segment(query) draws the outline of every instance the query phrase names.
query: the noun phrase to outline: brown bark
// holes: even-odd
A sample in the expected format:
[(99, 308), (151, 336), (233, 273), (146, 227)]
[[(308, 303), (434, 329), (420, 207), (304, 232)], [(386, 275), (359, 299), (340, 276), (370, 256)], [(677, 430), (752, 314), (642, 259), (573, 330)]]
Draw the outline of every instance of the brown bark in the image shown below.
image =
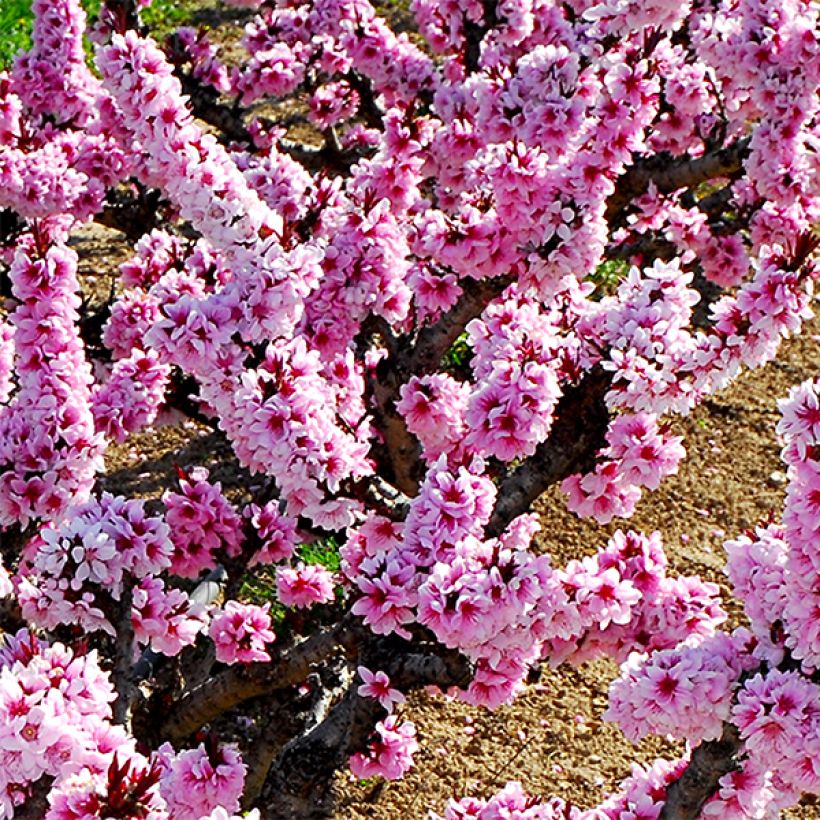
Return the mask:
[(139, 691), (132, 673), (132, 661), (135, 645), (135, 638), (132, 620), (133, 590), (134, 580), (129, 576), (124, 582), (120, 605), (120, 611), (116, 626), (116, 638), (114, 666), (112, 672), (112, 682), (117, 693), (117, 698), (113, 706), (113, 722), (117, 724), (126, 724), (134, 703), (139, 695)]
[(703, 804), (717, 791), (720, 778), (739, 767), (737, 756), (742, 745), (737, 728), (731, 724), (724, 722), (722, 736), (718, 740), (702, 742), (694, 751), (690, 763), (680, 777), (668, 787), (666, 801), (660, 816), (662, 820), (694, 820), (698, 817)]
[(419, 442), (407, 429), (404, 419), (396, 409), (401, 387), (414, 375), (423, 375), (437, 370), (442, 358), (472, 319), (477, 318), (491, 301), (502, 293), (512, 281), (508, 276), (468, 284), (463, 294), (456, 304), (433, 324), (422, 329), (415, 340), (401, 338), (395, 342), (394, 355), (382, 361), (376, 371), (376, 380), (372, 386), (372, 394), (376, 404), (375, 411), (384, 440), (392, 472), (391, 479), (400, 491), (411, 498), (417, 494), (424, 470)]
[(617, 181), (615, 190), (608, 200), (605, 215), (610, 226), (617, 224), (630, 202), (648, 191), (650, 183), (654, 183), (660, 193), (667, 194), (683, 188), (692, 188), (711, 179), (733, 177), (741, 171), (749, 150), (749, 138), (743, 138), (727, 147), (710, 151), (699, 157), (673, 157), (664, 153), (640, 159), (627, 170)]
[(161, 195), (157, 190), (145, 191), (136, 196), (119, 191), (109, 191), (103, 210), (94, 216), (94, 221), (99, 224), (119, 231), (124, 233), (129, 242), (134, 242), (160, 225), (161, 218), (159, 207)]
[(205, 724), (244, 701), (296, 685), (305, 679), (313, 666), (326, 660), (341, 649), (351, 651), (369, 632), (359, 623), (348, 616), (331, 629), (317, 633), (301, 643), (284, 651), (269, 662), (250, 665), (239, 665), (228, 668), (182, 695), (169, 709), (169, 716), (160, 727), (159, 734), (161, 738), (176, 742), (181, 741)]
[[(333, 816), (332, 776), (336, 769), (345, 764), (350, 755), (366, 748), (375, 724), (387, 714), (377, 701), (359, 696), (355, 681), (345, 695), (313, 730), (287, 744), (272, 768), (257, 806), (266, 820), (290, 820), (303, 817), (320, 818)], [(456, 651), (446, 651), (440, 656), (417, 653), (401, 654), (390, 663), (384, 663), (382, 659), (369, 664), (387, 672), (394, 686), (404, 692), (430, 685), (446, 688), (466, 685), (472, 677), (472, 665)], [(398, 649), (392, 639), (380, 641), (376, 653), (393, 653), (409, 646), (404, 641)]]
[(598, 365), (584, 375), (579, 384), (568, 389), (558, 403), (555, 420), (550, 436), (536, 448), (534, 455), (528, 458), (499, 485), (496, 507), (487, 528), (487, 535), (496, 536), (517, 516), (528, 511), (533, 503), (548, 487), (572, 474), (592, 469), (596, 452), (605, 444), (605, 435), (608, 428), (609, 416), (604, 399), (611, 382), (611, 376)]
[(44, 775), (30, 787), (30, 797), (21, 805), (16, 807), (13, 816), (14, 820), (42, 820), (49, 808), (48, 795), (54, 782), (55, 778), (49, 775)]

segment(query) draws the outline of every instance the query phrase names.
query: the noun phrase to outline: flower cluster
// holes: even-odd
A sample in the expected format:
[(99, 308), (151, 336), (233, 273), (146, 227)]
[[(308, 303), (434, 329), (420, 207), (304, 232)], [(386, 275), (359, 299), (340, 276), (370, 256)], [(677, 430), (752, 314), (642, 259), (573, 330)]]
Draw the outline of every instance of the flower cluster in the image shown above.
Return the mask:
[(657, 489), (663, 477), (676, 473), (679, 463), (685, 455), (681, 436), (670, 436), (658, 424), (655, 414), (640, 413), (618, 415), (610, 425), (607, 434), (608, 446), (600, 454), (603, 458), (592, 473), (584, 475), (574, 474), (563, 481), (562, 489), (568, 496), (568, 508), (580, 516), (592, 516), (601, 524), (607, 523), (614, 517), (630, 517), (641, 495), (641, 488)]
[(117, 634), (111, 615), (127, 588), (132, 598), (131, 617), (136, 639), (160, 647), (168, 654), (175, 654), (185, 645), (192, 643), (205, 622), (202, 605), (193, 604), (182, 590), (166, 589), (163, 580), (154, 576), (171, 566), (173, 549), (168, 526), (162, 519), (147, 515), (143, 502), (104, 494), (72, 509), (72, 514), (58, 525), (43, 529), (31, 548), (30, 565), (22, 575), (18, 596), (26, 618), (43, 628), (52, 629), (61, 624), (78, 624), (90, 632), (102, 630), (112, 635)]
[(229, 664), (238, 663), (246, 663), (271, 660), (264, 646), (276, 638), (270, 628), (271, 620), (268, 612), (269, 606), (244, 605), (234, 601), (228, 601), (220, 612), (212, 613), (209, 634), (216, 647), (216, 657), (218, 661)]
[(188, 474), (181, 473), (179, 480), (180, 492), (166, 492), (163, 497), (166, 510), (166, 520), (170, 528), (174, 548), (170, 563), (170, 570), (181, 577), (195, 578), (205, 569), (212, 569), (218, 552), (232, 557), (238, 554), (242, 539), (242, 519), (223, 493), (220, 482), (212, 483), (208, 481), (208, 471), (203, 468), (195, 468)]
[(723, 722), (729, 718), (734, 689), (743, 670), (735, 642), (723, 632), (710, 637), (690, 639), (677, 647), (648, 655), (635, 653), (622, 665), (620, 678), (610, 686), (609, 705), (604, 717), (617, 722), (627, 737), (635, 742), (649, 733), (682, 737), (694, 745), (703, 740), (714, 740), (721, 736)]
[(0, 528), (54, 519), (90, 493), (96, 473), (102, 470), (103, 437), (96, 432), (92, 413), (91, 372), (77, 328), (79, 302), (76, 272), (77, 256), (71, 249), (54, 245), (40, 254), (32, 242), (19, 247), (9, 272), (16, 305), (8, 326), (0, 316), (0, 324), (8, 328), (4, 332), (6, 356), (13, 350), (17, 386), (6, 405), (0, 405)]
[(334, 581), (332, 573), (320, 565), (299, 563), (294, 567), (283, 567), (278, 569), (276, 575), (276, 584), (278, 599), (283, 605), (301, 608), (309, 607), (318, 603), (326, 603), (332, 601), (334, 597)]
[(366, 751), (354, 754), (349, 761), (351, 772), (360, 779), (380, 776), (390, 780), (400, 779), (413, 763), (413, 757), (418, 748), (415, 725), (408, 721), (399, 723), (395, 715), (391, 715), (377, 723), (373, 737)]
[(200, 820), (218, 809), (230, 814), (239, 811), (239, 800), (244, 787), (246, 768), (235, 748), (209, 742), (175, 754), (170, 744), (163, 744), (154, 755), (161, 773), (159, 790), (166, 803), (168, 816), (182, 820)]

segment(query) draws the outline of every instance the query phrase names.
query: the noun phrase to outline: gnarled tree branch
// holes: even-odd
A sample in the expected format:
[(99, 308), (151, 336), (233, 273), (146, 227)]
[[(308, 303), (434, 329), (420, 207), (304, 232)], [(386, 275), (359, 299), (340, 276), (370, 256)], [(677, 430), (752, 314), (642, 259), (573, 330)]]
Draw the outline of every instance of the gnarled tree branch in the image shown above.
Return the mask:
[[(295, 817), (331, 817), (334, 806), (330, 786), (332, 773), (347, 761), (348, 756), (366, 748), (376, 722), (387, 714), (377, 700), (359, 696), (355, 683), (320, 724), (303, 736), (295, 739), (285, 747), (272, 768), (263, 790), (260, 805), (264, 817), (273, 820), (288, 820)], [(472, 666), (468, 660), (455, 651), (447, 651), (442, 655), (403, 653), (410, 645), (403, 642), (399, 648), (393, 639), (382, 639), (375, 648), (376, 655), (386, 655), (370, 664), (386, 670), (393, 685), (405, 692), (431, 685), (443, 687), (465, 686), (472, 677)]]
[(673, 157), (664, 153), (640, 159), (627, 170), (617, 181), (615, 190), (608, 200), (605, 216), (610, 225), (616, 224), (620, 219), (625, 208), (633, 200), (645, 193), (653, 182), (660, 193), (667, 194), (679, 189), (694, 187), (713, 178), (732, 177), (741, 171), (749, 150), (749, 138), (743, 138), (727, 147), (707, 152), (699, 157)]
[(690, 763), (680, 777), (668, 787), (666, 800), (660, 816), (662, 820), (696, 820), (703, 805), (717, 790), (720, 778), (738, 768), (737, 754), (742, 746), (738, 730), (733, 724), (724, 723), (721, 737), (717, 740), (703, 742), (694, 750)]
[(572, 474), (587, 471), (593, 467), (595, 454), (605, 443), (605, 435), (608, 428), (609, 416), (604, 399), (611, 383), (611, 376), (597, 364), (576, 385), (568, 389), (558, 403), (555, 421), (550, 436), (536, 448), (534, 455), (528, 458), (499, 485), (496, 506), (487, 528), (487, 535), (499, 535), (510, 521), (529, 510), (536, 498), (550, 486)]
[(108, 194), (103, 210), (94, 216), (94, 221), (99, 224), (122, 232), (130, 242), (135, 242), (145, 234), (150, 232), (160, 224), (159, 206), (161, 199), (160, 191), (154, 190), (142, 192), (137, 196), (119, 191), (111, 190)]
[(418, 441), (407, 429), (404, 419), (396, 409), (401, 387), (414, 375), (421, 375), (437, 370), (443, 356), (471, 320), (480, 316), (486, 306), (503, 292), (512, 281), (509, 276), (480, 281), (468, 286), (456, 304), (433, 324), (421, 330), (416, 339), (398, 339), (395, 346), (397, 351), (394, 357), (382, 360), (376, 369), (376, 379), (372, 385), (372, 394), (376, 404), (375, 412), (383, 434), (392, 472), (391, 479), (402, 493), (410, 497), (417, 495), (424, 468)]
[(348, 650), (357, 646), (369, 633), (358, 621), (348, 616), (331, 629), (317, 633), (301, 643), (282, 652), (270, 661), (249, 666), (238, 665), (225, 670), (183, 694), (169, 710), (169, 716), (159, 729), (161, 738), (173, 741), (182, 740), (202, 726), (245, 700), (287, 688), (304, 680), (313, 666), (330, 657), (341, 648)]

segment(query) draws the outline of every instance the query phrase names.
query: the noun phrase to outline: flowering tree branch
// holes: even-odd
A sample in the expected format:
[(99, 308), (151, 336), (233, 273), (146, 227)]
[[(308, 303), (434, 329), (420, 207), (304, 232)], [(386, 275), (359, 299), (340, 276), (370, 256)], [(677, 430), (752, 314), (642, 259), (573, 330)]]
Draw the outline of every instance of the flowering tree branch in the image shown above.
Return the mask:
[(109, 192), (102, 210), (94, 216), (94, 221), (103, 226), (117, 230), (123, 233), (129, 241), (134, 242), (157, 227), (161, 222), (160, 204), (162, 197), (158, 190), (147, 190), (139, 186), (136, 194), (118, 189)]
[(578, 384), (567, 389), (557, 406), (556, 417), (550, 436), (536, 448), (536, 452), (501, 481), (498, 492), (498, 500), (487, 528), (488, 535), (499, 535), (511, 520), (530, 509), (532, 504), (546, 489), (573, 473), (587, 471), (592, 467), (595, 454), (604, 444), (609, 417), (604, 398), (611, 384), (611, 375), (597, 367), (586, 373)]
[[(600, 4), (581, 13), (564, 3), (414, 2), (419, 39), (394, 30), (367, 0), (264, 2), (246, 29), (247, 60), (229, 69), (202, 31), (181, 28), (163, 52), (145, 33), (135, 0), (108, 0), (95, 31), (97, 72), (87, 65), (81, 0), (33, 0), (32, 45), (0, 80), (0, 531), (0, 620), (10, 628), (1, 653), (0, 714), (14, 714), (15, 748), (0, 743), (9, 796), (45, 788), (50, 817), (92, 800), (100, 815), (202, 818), (266, 803), (285, 816), (320, 816), (330, 810), (333, 772), (346, 762), (356, 776), (402, 777), (419, 745), (401, 704), (406, 693), (431, 683), (472, 704), (494, 708), (513, 699), (537, 663), (610, 657), (622, 664), (606, 713), (631, 739), (672, 733), (697, 747), (686, 775), (666, 792), (687, 761), (656, 761), (600, 807), (616, 816), (666, 800), (671, 818), (755, 803), (763, 813), (820, 790), (814, 759), (818, 653), (816, 644), (817, 382), (805, 382), (780, 405), (788, 488), (783, 517), (727, 543), (727, 574), (748, 615), (748, 627), (724, 633), (716, 586), (670, 575), (659, 536), (618, 529), (598, 552), (558, 567), (531, 545), (537, 524), (531, 505), (558, 481), (570, 511), (603, 524), (632, 515), (642, 494), (676, 471), (686, 451), (665, 417), (688, 413), (748, 367), (760, 367), (811, 315), (815, 262), (812, 132), (817, 114), (817, 14), (793, 3), (774, 16), (757, 0), (719, 4)], [(105, 448), (156, 422), (162, 409), (179, 409), (222, 429), (238, 460), (242, 501), (197, 466), (178, 467), (178, 484), (154, 504), (102, 492)], [(82, 297), (72, 230), (93, 218), (138, 241), (106, 304), (92, 315)], [(322, 147), (274, 141), (296, 123), (310, 123)], [(498, 813), (533, 802), (512, 785), (485, 803)], [(776, 713), (789, 744), (771, 744), (751, 716)], [(797, 663), (740, 673), (788, 647)], [(700, 197), (700, 182), (727, 179), (721, 192)], [(48, 693), (23, 684), (46, 668)], [(291, 109), (299, 114), (270, 121), (258, 113)], [(448, 806), (446, 820), (476, 807)], [(549, 811), (573, 813), (556, 797)]]
[(113, 706), (113, 719), (115, 723), (122, 724), (126, 723), (134, 703), (140, 693), (133, 675), (133, 662), (135, 643), (135, 636), (132, 621), (133, 583), (130, 579), (124, 584), (119, 603), (119, 616), (116, 620), (116, 651), (112, 679), (118, 697)]
[(737, 727), (729, 723), (724, 723), (723, 732), (718, 740), (704, 741), (693, 751), (691, 760), (680, 777), (667, 787), (667, 797), (660, 815), (661, 820), (695, 820), (700, 814), (702, 806), (717, 790), (721, 778), (739, 767), (737, 756), (742, 746)]
[(749, 156), (750, 138), (740, 138), (727, 147), (711, 150), (698, 157), (672, 157), (660, 154), (638, 160), (618, 179), (615, 191), (608, 199), (605, 216), (610, 225), (615, 225), (630, 202), (646, 193), (650, 184), (654, 184), (659, 193), (666, 194), (684, 188), (692, 188), (711, 179), (736, 176), (742, 169), (744, 160)]

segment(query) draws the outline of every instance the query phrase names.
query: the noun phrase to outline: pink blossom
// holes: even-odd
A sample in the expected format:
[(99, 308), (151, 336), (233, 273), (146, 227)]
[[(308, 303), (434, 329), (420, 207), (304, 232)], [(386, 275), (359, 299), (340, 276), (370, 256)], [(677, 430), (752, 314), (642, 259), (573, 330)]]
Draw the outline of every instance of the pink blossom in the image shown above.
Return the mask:
[(390, 680), (386, 673), (379, 671), (373, 672), (363, 666), (359, 666), (356, 671), (363, 682), (358, 688), (358, 692), (361, 696), (376, 699), (388, 712), (392, 712), (395, 706), (405, 702), (405, 696), (398, 690), (390, 688)]
[(222, 611), (212, 616), (208, 634), (215, 643), (217, 661), (230, 664), (239, 662), (244, 663), (270, 660), (270, 656), (265, 648), (266, 644), (274, 642), (275, 636), (272, 630), (268, 604), (261, 606), (228, 601), (224, 606)]
[(159, 784), (160, 792), (167, 803), (170, 815), (181, 820), (199, 820), (210, 815), (217, 807), (232, 813), (239, 811), (239, 800), (244, 786), (246, 767), (236, 749), (232, 746), (210, 743), (182, 751), (173, 757), (173, 751), (167, 743), (159, 750), (166, 759), (165, 772)]
[(391, 715), (376, 724), (375, 732), (366, 752), (353, 754), (349, 760), (350, 770), (357, 778), (367, 778), (375, 776), (381, 776), (389, 780), (400, 779), (413, 764), (413, 757), (418, 748), (414, 723), (407, 721), (399, 724), (396, 715)]
[(333, 600), (334, 594), (334, 577), (330, 571), (319, 565), (308, 565), (300, 562), (293, 568), (282, 567), (277, 569), (277, 592), (280, 602), (286, 606), (293, 606), (298, 608), (309, 607), (318, 603), (327, 603)]

